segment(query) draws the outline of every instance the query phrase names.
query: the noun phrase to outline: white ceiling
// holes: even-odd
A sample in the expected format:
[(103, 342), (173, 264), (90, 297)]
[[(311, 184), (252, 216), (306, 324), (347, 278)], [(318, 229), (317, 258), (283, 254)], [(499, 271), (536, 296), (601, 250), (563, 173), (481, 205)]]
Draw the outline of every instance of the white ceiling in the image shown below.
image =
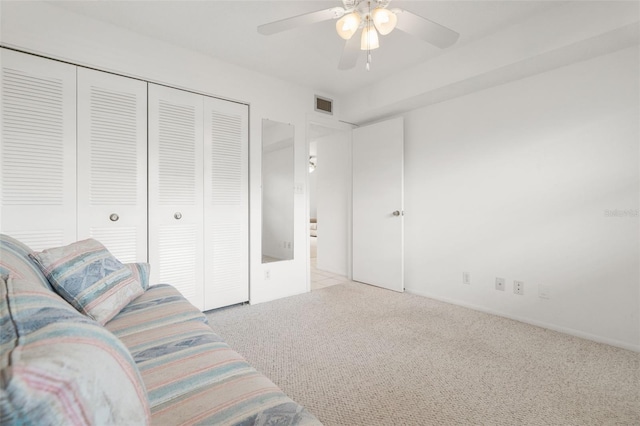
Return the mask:
[[(389, 76), (430, 60), (441, 54), (441, 50), (425, 42), (398, 31), (381, 38), (379, 49), (373, 51), (372, 70), (367, 72), (364, 66), (364, 51), (354, 69), (343, 71), (337, 69), (344, 42), (335, 32), (334, 21), (324, 22), (270, 36), (257, 34), (258, 25), (296, 15), (342, 5), (341, 0), (253, 1), (238, 0), (230, 1), (137, 1), (93, 1), (49, 2), (71, 11), (192, 50), (197, 51), (221, 60), (303, 85), (325, 93), (343, 95), (380, 81)], [(562, 2), (555, 1), (466, 1), (394, 0), (391, 6), (409, 10), (461, 33), (458, 43), (447, 50), (456, 49), (509, 27), (536, 14), (549, 14)]]

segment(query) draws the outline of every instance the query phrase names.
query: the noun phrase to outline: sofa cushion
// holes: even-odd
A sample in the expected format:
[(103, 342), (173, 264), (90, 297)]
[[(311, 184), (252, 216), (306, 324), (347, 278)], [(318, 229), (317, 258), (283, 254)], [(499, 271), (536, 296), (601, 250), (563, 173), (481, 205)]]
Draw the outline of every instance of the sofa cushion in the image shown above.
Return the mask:
[(258, 372), (216, 335), (208, 325), (199, 321), (183, 321), (169, 325), (131, 334), (121, 338), (129, 348), (137, 364), (147, 388), (153, 424), (163, 425), (184, 424), (201, 424), (205, 425), (222, 424), (234, 425), (241, 424), (251, 425), (260, 424), (316, 425), (320, 424), (312, 415), (285, 395), (275, 384)]
[(96, 322), (80, 314), (57, 295), (36, 283), (10, 277), (0, 279), (0, 294), (7, 303), (1, 311), (10, 320), (3, 319), (3, 331), (8, 330), (13, 339), (3, 340), (0, 400), (0, 424), (30, 424), (49, 425), (72, 424), (147, 424), (151, 418), (144, 384), (129, 352), (119, 340)]
[(229, 347), (208, 325), (206, 317), (192, 305), (172, 286), (163, 284), (150, 287), (144, 294), (133, 301), (106, 325), (129, 349), (141, 373), (147, 389), (152, 416), (152, 423), (160, 425), (187, 424), (320, 424), (317, 420), (300, 406), (288, 398), (279, 388), (249, 365), (240, 355)]
[(172, 286), (165, 284), (160, 284), (148, 288), (145, 293), (132, 301), (105, 325), (117, 337), (124, 339), (129, 335), (137, 333), (142, 333), (186, 321), (197, 321), (207, 323), (207, 317), (183, 297), (179, 291)]
[(34, 261), (28, 257), (32, 250), (21, 242), (5, 234), (0, 234), (0, 275), (9, 275), (36, 283), (47, 289), (52, 288), (47, 279)]
[(113, 317), (132, 300), (143, 293), (143, 289), (141, 285), (135, 278), (131, 270), (120, 262), (100, 243), (93, 239), (87, 239), (64, 246), (31, 253), (30, 257), (34, 259), (55, 290), (60, 295), (79, 311), (104, 324)]
[(152, 423), (158, 425), (188, 424), (193, 425), (292, 425), (301, 426), (305, 425), (322, 426), (320, 422), (302, 406), (294, 402), (267, 378), (256, 371), (249, 368), (243, 372), (227, 376), (209, 385), (191, 389), (188, 393), (178, 396), (161, 406), (152, 407)]

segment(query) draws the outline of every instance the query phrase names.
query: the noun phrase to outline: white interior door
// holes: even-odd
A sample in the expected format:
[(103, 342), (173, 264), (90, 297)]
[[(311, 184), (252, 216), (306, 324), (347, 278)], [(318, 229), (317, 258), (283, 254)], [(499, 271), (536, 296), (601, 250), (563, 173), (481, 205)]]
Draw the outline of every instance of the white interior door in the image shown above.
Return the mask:
[(200, 309), (204, 309), (203, 243), (203, 96), (158, 85), (149, 84), (149, 222), (149, 260), (151, 267), (151, 279), (153, 283), (167, 283), (173, 285), (192, 303)]
[(204, 97), (204, 271), (205, 285), (204, 309), (208, 310), (249, 300), (249, 273), (248, 194), (248, 105)]
[(95, 238), (106, 246), (116, 258), (125, 263), (147, 261), (147, 83), (137, 80), (79, 67), (78, 75), (78, 239)]
[(403, 270), (403, 119), (394, 119), (355, 129), (353, 135), (353, 280), (401, 292), (404, 291)]
[(66, 64), (0, 48), (1, 77), (0, 82), (0, 119), (1, 123), (0, 152), (0, 231), (21, 240), (34, 250), (42, 250), (76, 241), (76, 67)]

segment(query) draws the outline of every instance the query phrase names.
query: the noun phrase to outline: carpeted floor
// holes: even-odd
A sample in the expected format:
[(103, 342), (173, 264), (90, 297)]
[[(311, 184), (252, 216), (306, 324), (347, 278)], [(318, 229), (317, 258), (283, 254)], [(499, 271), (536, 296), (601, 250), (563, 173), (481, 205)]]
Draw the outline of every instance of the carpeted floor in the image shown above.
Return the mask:
[(231, 307), (207, 313), (213, 329), (253, 365), (280, 386), (290, 397), (308, 408), (326, 425), (615, 425), (640, 425), (640, 354), (593, 342), (414, 295), (396, 293), (357, 283), (344, 283), (305, 294), (258, 305)]

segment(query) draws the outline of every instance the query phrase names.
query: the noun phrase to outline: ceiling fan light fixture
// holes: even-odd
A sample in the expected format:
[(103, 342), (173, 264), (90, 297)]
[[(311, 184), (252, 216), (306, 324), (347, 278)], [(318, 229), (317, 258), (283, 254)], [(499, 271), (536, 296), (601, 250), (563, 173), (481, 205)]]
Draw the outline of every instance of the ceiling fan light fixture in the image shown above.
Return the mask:
[(369, 25), (364, 27), (361, 38), (361, 50), (371, 50), (379, 48), (379, 41), (378, 34), (374, 26)]
[(343, 16), (343, 17), (336, 22), (336, 30), (339, 36), (345, 40), (349, 40), (357, 31), (360, 25), (361, 18), (357, 13), (353, 12)]
[(372, 19), (377, 30), (381, 35), (386, 35), (392, 32), (396, 26), (397, 22), (397, 16), (394, 12), (384, 8), (378, 8), (374, 9), (372, 13)]

